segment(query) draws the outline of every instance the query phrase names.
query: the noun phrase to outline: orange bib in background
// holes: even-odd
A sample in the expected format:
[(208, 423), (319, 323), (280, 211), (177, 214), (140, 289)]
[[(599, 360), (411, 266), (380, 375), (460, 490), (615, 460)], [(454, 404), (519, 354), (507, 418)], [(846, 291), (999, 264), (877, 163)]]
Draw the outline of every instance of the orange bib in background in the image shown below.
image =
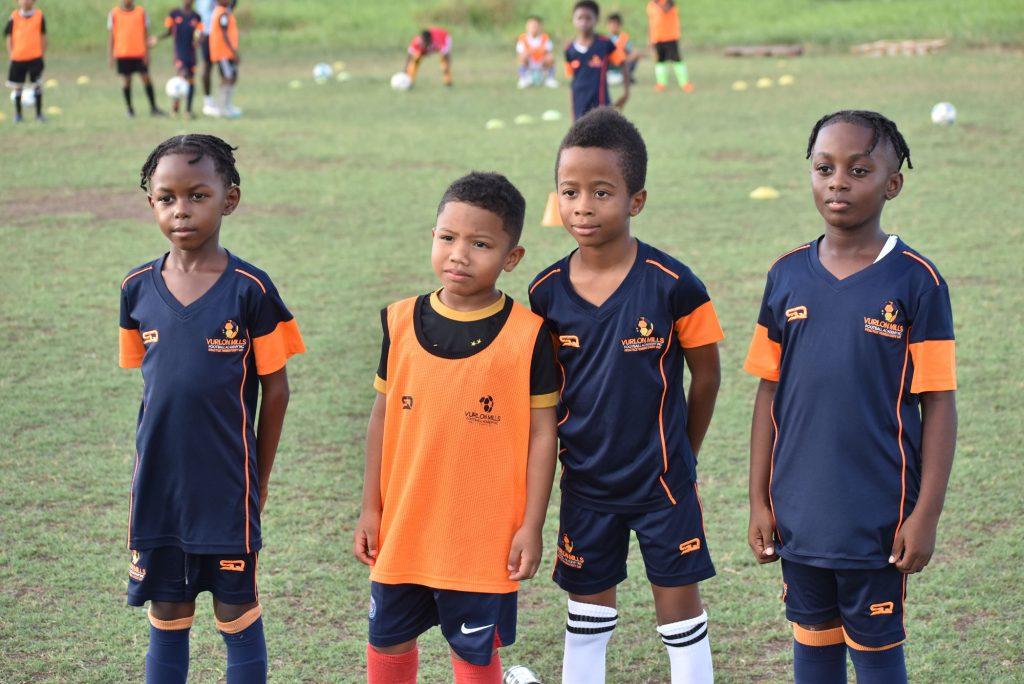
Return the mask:
[[(218, 62), (224, 60), (234, 60), (239, 46), (239, 34), (235, 15), (225, 7), (218, 5), (213, 12), (209, 29), (209, 40), (210, 58), (212, 62)], [(221, 25), (221, 18), (224, 14), (228, 17), (227, 40), (224, 35), (224, 29)]]
[(11, 16), (12, 26), (12, 51), (10, 57), (12, 61), (30, 61), (43, 57), (42, 35), (43, 13), (37, 8), (30, 17), (23, 17), (19, 11), (14, 11)]
[(141, 7), (136, 5), (130, 12), (119, 6), (114, 8), (111, 12), (111, 29), (114, 41), (113, 50), (114, 57), (120, 59), (139, 59), (147, 57), (146, 35), (147, 31), (145, 10)]

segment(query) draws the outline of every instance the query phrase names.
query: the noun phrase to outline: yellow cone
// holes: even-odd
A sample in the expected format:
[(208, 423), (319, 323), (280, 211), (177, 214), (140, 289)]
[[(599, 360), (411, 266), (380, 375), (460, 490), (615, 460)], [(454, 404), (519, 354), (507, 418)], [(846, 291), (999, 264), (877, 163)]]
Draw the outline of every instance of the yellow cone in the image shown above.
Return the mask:
[(563, 225), (558, 209), (558, 197), (556, 192), (550, 192), (541, 223), (542, 227), (562, 227)]
[(757, 200), (766, 200), (777, 199), (780, 195), (777, 190), (769, 186), (761, 186), (756, 188), (750, 193), (749, 198)]
[(89, 76), (82, 75), (77, 78), (76, 83), (79, 85), (85, 85), (89, 84), (91, 80)]

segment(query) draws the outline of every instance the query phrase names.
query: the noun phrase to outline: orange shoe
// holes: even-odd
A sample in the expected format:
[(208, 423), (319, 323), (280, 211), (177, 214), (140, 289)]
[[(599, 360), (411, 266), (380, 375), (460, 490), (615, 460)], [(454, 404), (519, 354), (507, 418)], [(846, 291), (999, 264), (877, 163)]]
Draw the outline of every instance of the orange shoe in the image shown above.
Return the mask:
[(665, 92), (667, 87), (663, 84), (658, 83), (654, 85), (654, 90), (657, 92)]
[(686, 84), (682, 86), (682, 90), (686, 93), (691, 93), (694, 91), (694, 87), (692, 83), (691, 82), (687, 82)]

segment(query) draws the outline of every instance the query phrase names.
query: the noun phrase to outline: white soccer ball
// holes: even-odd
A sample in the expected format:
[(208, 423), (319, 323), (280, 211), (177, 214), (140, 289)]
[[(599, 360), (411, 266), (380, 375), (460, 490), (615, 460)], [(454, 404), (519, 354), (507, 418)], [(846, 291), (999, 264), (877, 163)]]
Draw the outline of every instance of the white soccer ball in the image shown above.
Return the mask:
[(320, 84), (325, 83), (333, 77), (334, 71), (330, 64), (326, 63), (317, 63), (313, 69), (312, 74), (314, 81)]
[(189, 88), (188, 81), (179, 76), (174, 76), (168, 80), (165, 89), (166, 95), (173, 100), (179, 100), (187, 97)]
[(934, 124), (941, 125), (950, 125), (956, 122), (956, 109), (951, 103), (945, 102), (940, 102), (933, 107), (931, 111), (931, 119)]
[(406, 72), (401, 71), (396, 73), (391, 77), (390, 84), (392, 89), (399, 90), (408, 90), (412, 85), (412, 80)]
[(617, 86), (622, 85), (624, 81), (624, 77), (621, 71), (607, 71), (607, 81), (608, 85)]
[[(21, 101), (23, 107), (30, 107), (35, 105), (35, 91), (34, 86), (30, 85), (23, 88)], [(10, 97), (13, 104), (16, 98), (16, 91), (12, 91)]]

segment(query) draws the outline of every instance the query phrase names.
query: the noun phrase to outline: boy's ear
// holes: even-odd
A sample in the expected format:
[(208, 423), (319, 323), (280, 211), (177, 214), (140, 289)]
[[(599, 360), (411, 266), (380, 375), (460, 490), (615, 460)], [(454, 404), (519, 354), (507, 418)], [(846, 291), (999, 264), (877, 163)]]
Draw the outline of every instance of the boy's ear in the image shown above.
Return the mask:
[(504, 261), (503, 270), (510, 273), (515, 268), (525, 255), (525, 249), (522, 245), (518, 245), (510, 250), (506, 256)]
[(147, 193), (146, 198), (150, 208), (155, 209), (155, 202), (153, 197), (151, 193)]
[(892, 174), (891, 174), (887, 182), (885, 195), (887, 200), (895, 199), (900, 193), (903, 187), (904, 179), (902, 172), (898, 171)]
[(647, 193), (646, 189), (642, 189), (633, 195), (630, 200), (630, 216), (634, 217), (640, 214), (645, 205), (647, 197)]
[(240, 202), (241, 195), (239, 186), (233, 184), (228, 190), (225, 197), (224, 207), (222, 211), (222, 215), (228, 215), (234, 212), (237, 208)]

